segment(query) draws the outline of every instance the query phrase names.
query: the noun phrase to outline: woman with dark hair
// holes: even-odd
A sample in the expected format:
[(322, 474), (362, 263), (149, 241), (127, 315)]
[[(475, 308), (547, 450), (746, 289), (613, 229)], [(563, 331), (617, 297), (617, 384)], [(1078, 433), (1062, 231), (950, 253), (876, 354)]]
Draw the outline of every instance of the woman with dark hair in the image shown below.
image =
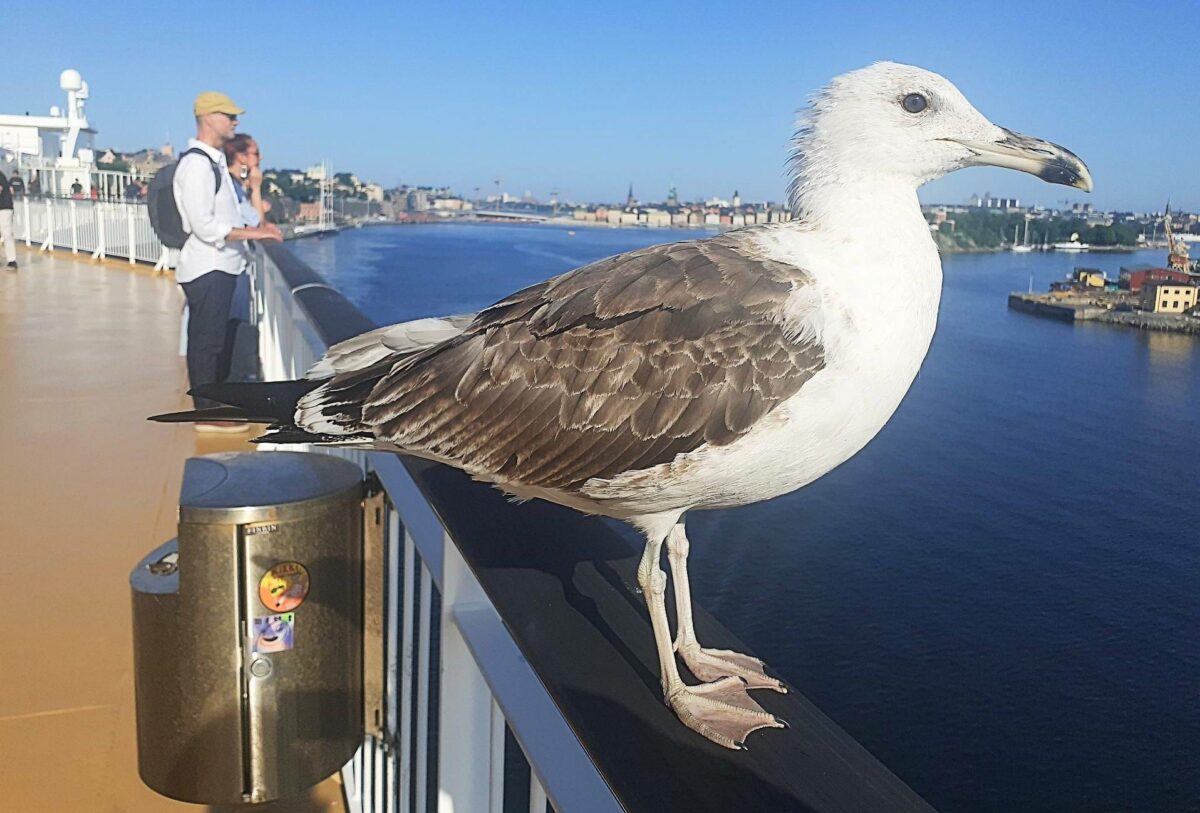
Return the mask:
[(271, 206), (262, 198), (261, 188), (262, 184), (261, 157), (257, 143), (249, 134), (238, 133), (229, 140), (223, 146), (229, 168), (229, 172), (234, 181), (233, 187), (238, 199), (239, 207), (243, 214), (246, 226), (256, 227), (266, 222), (266, 214)]
[[(261, 195), (262, 177), (259, 148), (253, 137), (244, 133), (238, 133), (222, 145), (244, 227), (254, 228), (266, 224), (266, 214), (270, 207)], [(252, 298), (250, 274), (240, 274), (232, 297), (227, 332), (227, 344), (231, 353), (228, 380), (246, 380), (257, 373), (255, 351), (258, 340), (246, 332), (251, 323), (251, 302)]]

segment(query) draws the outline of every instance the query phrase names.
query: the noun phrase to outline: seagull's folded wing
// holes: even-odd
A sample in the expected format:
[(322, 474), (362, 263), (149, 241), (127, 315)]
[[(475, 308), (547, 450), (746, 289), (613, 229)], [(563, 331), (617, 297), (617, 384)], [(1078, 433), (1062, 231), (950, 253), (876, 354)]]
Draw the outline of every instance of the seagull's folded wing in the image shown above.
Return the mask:
[(606, 259), (521, 291), (482, 311), (461, 335), (413, 355), (385, 357), (369, 367), (335, 377), (300, 401), (299, 425), (354, 433), (366, 431), (411, 453), (451, 462), (480, 477), (545, 488), (575, 489), (588, 480), (651, 467), (708, 444), (726, 445), (744, 434), (772, 408), (795, 393), (825, 362), (821, 345), (792, 337), (785, 328), (783, 308), (791, 292), (809, 281), (803, 270), (758, 256), (747, 237), (733, 234), (703, 241), (661, 245)]

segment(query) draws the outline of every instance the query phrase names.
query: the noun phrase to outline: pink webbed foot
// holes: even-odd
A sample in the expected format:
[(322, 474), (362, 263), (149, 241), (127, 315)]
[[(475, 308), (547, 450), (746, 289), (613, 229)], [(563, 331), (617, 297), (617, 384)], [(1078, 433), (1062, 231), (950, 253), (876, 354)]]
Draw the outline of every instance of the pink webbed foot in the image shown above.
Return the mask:
[(787, 692), (786, 686), (780, 681), (766, 674), (764, 663), (758, 659), (735, 651), (703, 648), (697, 644), (676, 646), (677, 651), (690, 670), (698, 679), (708, 682), (727, 676), (740, 678), (749, 689), (770, 689), (783, 693)]
[(760, 728), (786, 728), (786, 723), (763, 709), (749, 696), (745, 682), (737, 677), (727, 676), (715, 681), (694, 686), (680, 685), (668, 694), (666, 701), (685, 725), (718, 745), (735, 750), (746, 750), (745, 741), (749, 734)]

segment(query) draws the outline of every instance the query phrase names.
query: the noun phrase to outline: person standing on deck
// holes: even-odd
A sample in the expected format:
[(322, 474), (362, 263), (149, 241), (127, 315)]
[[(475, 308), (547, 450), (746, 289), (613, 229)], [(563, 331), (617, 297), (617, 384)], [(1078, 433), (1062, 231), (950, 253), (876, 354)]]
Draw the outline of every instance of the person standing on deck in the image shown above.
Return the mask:
[(15, 239), (13, 231), (14, 204), (12, 190), (8, 178), (0, 172), (0, 238), (3, 242), (6, 262), (6, 266), (9, 270), (16, 271), (18, 266), (16, 260)]
[(243, 213), (245, 225), (254, 226), (267, 222), (266, 214), (270, 209), (270, 204), (262, 197), (262, 186), (261, 155), (257, 142), (247, 133), (238, 133), (224, 145), (224, 150), (240, 208)]
[[(267, 222), (266, 214), (270, 207), (262, 196), (261, 154), (256, 141), (247, 133), (237, 133), (223, 146), (232, 186), (237, 196), (242, 219), (240, 225), (251, 227), (259, 226)], [(239, 353), (237, 338), (239, 334), (250, 321), (251, 299), (250, 281), (247, 274), (241, 274), (237, 278), (230, 314), (230, 334), (233, 344), (230, 372), (236, 379), (246, 374), (246, 352)]]
[[(234, 136), (239, 116), (245, 111), (224, 94), (204, 91), (196, 97), (193, 110), (197, 126), (197, 137), (188, 141), (188, 150), (180, 159), (174, 175), (173, 193), (188, 239), (181, 250), (175, 277), (183, 289), (189, 308), (187, 336), (187, 368), (191, 387), (222, 381), (227, 377), (232, 349), (227, 330), (231, 303), (238, 276), (246, 270), (245, 240), (282, 240), (279, 228), (269, 224), (245, 227), (222, 147)], [(245, 425), (217, 421), (196, 424), (199, 431), (245, 431)], [(217, 403), (194, 397), (196, 409), (215, 407)]]

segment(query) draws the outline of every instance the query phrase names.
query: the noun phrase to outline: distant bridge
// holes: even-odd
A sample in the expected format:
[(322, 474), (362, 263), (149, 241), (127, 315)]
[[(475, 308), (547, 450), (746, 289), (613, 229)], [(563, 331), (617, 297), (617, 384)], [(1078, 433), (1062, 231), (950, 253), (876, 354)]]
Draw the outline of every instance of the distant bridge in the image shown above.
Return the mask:
[(473, 212), (475, 217), (482, 219), (517, 220), (530, 221), (545, 221), (550, 219), (548, 216), (532, 213), (528, 213), (499, 210), (488, 210), (478, 209)]

